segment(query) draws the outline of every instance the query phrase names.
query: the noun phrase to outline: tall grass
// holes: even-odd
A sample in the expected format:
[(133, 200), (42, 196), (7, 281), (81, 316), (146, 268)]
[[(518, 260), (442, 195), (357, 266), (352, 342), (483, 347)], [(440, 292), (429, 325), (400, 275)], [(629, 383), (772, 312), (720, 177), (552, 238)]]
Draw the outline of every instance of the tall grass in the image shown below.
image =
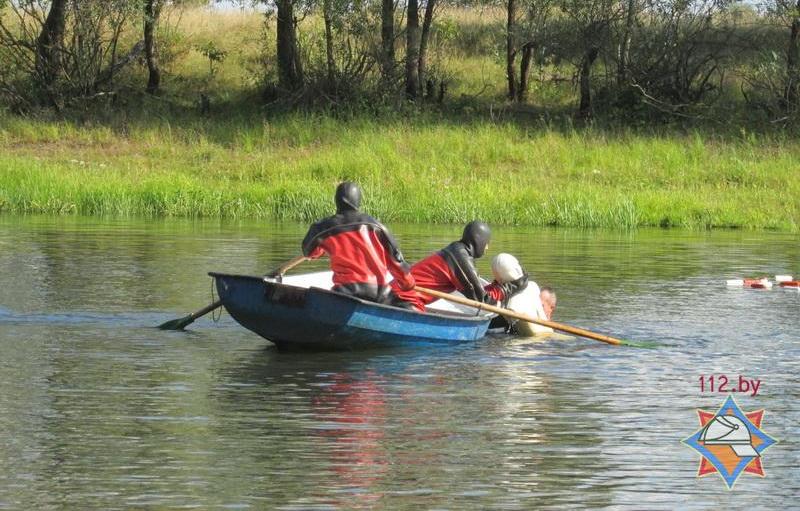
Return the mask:
[(334, 186), (343, 179), (357, 180), (365, 188), (365, 208), (384, 221), (458, 223), (478, 217), (494, 223), (594, 227), (668, 226), (797, 229), (800, 218), (798, 167), (800, 142), (761, 136), (710, 139), (694, 134), (651, 135), (597, 130), (526, 129), (514, 124), (483, 121), (451, 123), (429, 118), (343, 119), (317, 114), (289, 114), (257, 123), (199, 121), (178, 126), (166, 121), (130, 127), (123, 133), (105, 126), (81, 127), (65, 122), (47, 122), (5, 117), (0, 122), (0, 211), (68, 214), (250, 217), (309, 221), (330, 213)]

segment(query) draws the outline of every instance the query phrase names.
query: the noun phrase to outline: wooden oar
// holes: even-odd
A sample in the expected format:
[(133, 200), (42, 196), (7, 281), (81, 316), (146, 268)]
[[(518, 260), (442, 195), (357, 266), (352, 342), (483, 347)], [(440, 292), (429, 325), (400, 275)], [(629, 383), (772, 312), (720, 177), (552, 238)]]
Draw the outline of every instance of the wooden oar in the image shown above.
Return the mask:
[[(157, 327), (163, 330), (182, 330), (199, 318), (218, 308), (222, 305), (222, 300), (218, 300), (203, 308), (186, 316), (168, 321), (162, 324)], [(265, 277), (276, 277), (281, 275), (308, 259), (304, 256), (299, 256), (290, 260), (280, 267), (265, 275)]]
[(534, 323), (564, 332), (614, 345), (623, 345), (641, 347), (651, 347), (645, 343), (641, 343), (623, 340), (589, 331), (584, 329), (546, 320), (541, 320), (522, 313), (465, 298), (418, 286), (414, 286), (416, 291), (425, 294), (452, 302), (484, 310), (531, 323)]

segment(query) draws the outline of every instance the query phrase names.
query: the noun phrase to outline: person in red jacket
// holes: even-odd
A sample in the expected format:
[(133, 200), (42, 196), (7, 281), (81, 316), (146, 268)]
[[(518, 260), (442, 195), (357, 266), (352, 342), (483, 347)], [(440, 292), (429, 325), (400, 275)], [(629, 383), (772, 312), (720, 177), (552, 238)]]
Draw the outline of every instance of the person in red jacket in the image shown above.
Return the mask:
[[(527, 283), (527, 273), (518, 280), (501, 284), (497, 282), (484, 286), (473, 261), (483, 256), (488, 246), (491, 236), (490, 228), (485, 222), (473, 221), (466, 225), (460, 240), (456, 241), (412, 266), (411, 273), (416, 285), (447, 293), (459, 290), (466, 298), (487, 303), (506, 302), (509, 298), (524, 288)], [(399, 284), (393, 284), (393, 290), (398, 299), (393, 305), (409, 308), (413, 307), (424, 313), (425, 306), (438, 299), (409, 289), (402, 289)]]
[(335, 196), (336, 214), (316, 222), (311, 226), (302, 243), (303, 254), (312, 260), (328, 254), (333, 275), (334, 291), (381, 303), (392, 303), (395, 299), (386, 274), (393, 276), (398, 289), (405, 290), (413, 288), (415, 284), (410, 274), (410, 269), (391, 234), (383, 225), (369, 215), (359, 212), (362, 194), (360, 188), (353, 182), (343, 182), (337, 187)]

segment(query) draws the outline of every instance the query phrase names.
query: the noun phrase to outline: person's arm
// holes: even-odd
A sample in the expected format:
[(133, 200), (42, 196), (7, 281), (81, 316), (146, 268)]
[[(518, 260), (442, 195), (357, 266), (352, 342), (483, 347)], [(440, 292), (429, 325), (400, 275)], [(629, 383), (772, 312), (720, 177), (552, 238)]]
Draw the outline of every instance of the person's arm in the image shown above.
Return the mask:
[(405, 261), (403, 256), (395, 239), (384, 226), (381, 225), (377, 233), (380, 240), (387, 254), (386, 263), (388, 271), (397, 282), (402, 290), (411, 290), (416, 284), (414, 278), (411, 273), (409, 264)]
[(461, 291), (466, 297), (474, 300), (483, 302), (487, 296), (481, 279), (474, 264), (473, 258), (467, 255), (465, 255), (457, 260), (457, 271), (460, 273), (465, 285)]
[(325, 255), (325, 252), (321, 246), (317, 246), (316, 248), (312, 250), (309, 254), (306, 255), (307, 258), (311, 260), (317, 259)]
[(485, 295), (484, 286), (476, 270), (473, 259), (462, 242), (453, 242), (438, 253), (446, 260), (449, 270), (451, 282), (456, 290), (460, 291), (466, 297), (473, 300), (483, 301)]
[(314, 223), (309, 229), (301, 245), (303, 255), (310, 259), (316, 259), (322, 257), (325, 253), (320, 244), (319, 234), (321, 233), (319, 223)]
[(498, 302), (502, 303), (504, 307), (507, 306), (508, 300), (513, 296), (525, 289), (528, 284), (528, 274), (523, 271), (523, 276), (516, 280), (504, 283), (500, 283), (495, 281), (488, 285), (484, 288), (486, 295), (484, 299), (484, 303), (494, 302)]
[(494, 283), (489, 284), (484, 287), (485, 296), (483, 302), (486, 303), (502, 303), (506, 300), (506, 296), (503, 290), (497, 282), (492, 282)]

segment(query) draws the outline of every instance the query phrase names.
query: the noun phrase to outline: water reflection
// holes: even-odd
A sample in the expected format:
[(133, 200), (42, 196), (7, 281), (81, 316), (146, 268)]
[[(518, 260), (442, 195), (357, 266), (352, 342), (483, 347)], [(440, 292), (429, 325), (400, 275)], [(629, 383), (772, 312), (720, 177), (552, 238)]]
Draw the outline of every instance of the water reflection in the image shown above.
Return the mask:
[[(383, 496), (374, 490), (389, 472), (388, 452), (384, 446), (387, 415), (386, 395), (381, 386), (381, 378), (374, 373), (365, 374), (361, 380), (347, 373), (332, 374), (329, 381), (319, 385), (320, 393), (311, 397), (311, 405), (314, 412), (314, 433), (331, 444), (328, 448), (330, 464), (338, 480), (337, 493), (349, 493), (353, 496), (349, 501), (353, 508), (370, 508)], [(347, 502), (338, 502), (341, 506)]]

